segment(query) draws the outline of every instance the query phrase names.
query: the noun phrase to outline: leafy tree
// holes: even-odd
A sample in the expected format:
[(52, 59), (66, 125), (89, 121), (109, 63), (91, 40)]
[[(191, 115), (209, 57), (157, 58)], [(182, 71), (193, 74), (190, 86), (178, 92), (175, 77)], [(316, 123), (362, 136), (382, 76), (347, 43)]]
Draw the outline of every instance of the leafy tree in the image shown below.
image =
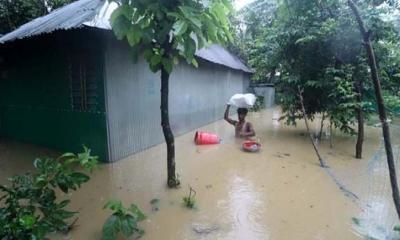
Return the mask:
[[(330, 15), (336, 15), (336, 12), (329, 10), (316, 1), (298, 1), (288, 0), (278, 6), (277, 13), (277, 20), (273, 26), (276, 30), (268, 32), (274, 32), (273, 39), (277, 44), (274, 55), (278, 56), (281, 76), (277, 86), (281, 93), (281, 104), (287, 124), (296, 124), (296, 120), (303, 117), (301, 104), (299, 104), (298, 89), (303, 91), (303, 102), (307, 119), (313, 119), (317, 113), (328, 117), (333, 125), (343, 131), (352, 134), (356, 131), (350, 126), (355, 122), (354, 111), (361, 103), (357, 101), (357, 96), (353, 88), (353, 77), (354, 67), (352, 63), (356, 58), (353, 53), (360, 52), (360, 46), (355, 47), (354, 41), (341, 40), (340, 36), (345, 32), (351, 33), (355, 31), (344, 26), (352, 26), (347, 17), (333, 19)], [(339, 51), (346, 48), (350, 50), (344, 51)], [(271, 35), (265, 37), (270, 39)]]
[(234, 28), (234, 42), (230, 48), (231, 51), (235, 53), (248, 63), (253, 68), (256, 70), (252, 78), (253, 81), (258, 82), (272, 82), (275, 75), (275, 71), (278, 64), (278, 54), (274, 55), (275, 51), (277, 48), (273, 32), (277, 28), (272, 28), (271, 26), (276, 19), (275, 14), (277, 8), (277, 4), (275, 0), (257, 0), (240, 9), (232, 20)]
[(7, 240), (32, 239), (44, 239), (46, 234), (57, 231), (68, 231), (71, 226), (66, 221), (74, 216), (78, 212), (72, 212), (66, 209), (70, 203), (70, 199), (60, 201), (55, 192), (60, 190), (65, 193), (67, 193), (72, 190), (77, 190), (84, 183), (88, 181), (90, 177), (84, 173), (75, 169), (78, 166), (88, 171), (92, 171), (97, 164), (97, 157), (91, 156), (89, 149), (85, 148), (83, 153), (78, 154), (66, 153), (56, 159), (48, 158), (34, 160), (35, 172), (13, 176), (10, 180), (11, 186), (0, 185), (0, 226), (0, 239)]
[[(269, 6), (270, 11), (269, 18), (260, 17), (265, 9), (255, 7), (244, 9), (243, 19), (257, 18), (261, 24), (256, 21), (244, 21), (246, 32), (242, 35), (248, 38), (241, 49), (246, 49), (248, 61), (256, 71), (252, 80), (271, 82), (276, 71), (280, 72), (280, 78), (276, 85), (278, 92), (278, 96), (287, 124), (296, 124), (297, 119), (303, 118), (302, 110), (298, 95), (298, 88), (302, 89), (307, 118), (313, 119), (317, 113), (322, 115), (323, 119), (329, 118), (332, 125), (349, 134), (359, 134), (356, 146), (356, 157), (361, 159), (362, 151), (364, 118), (377, 107), (373, 95), (373, 84), (365, 80), (369, 77), (367, 56), (363, 50), (363, 46), (359, 36), (358, 26), (344, 0), (320, 0), (316, 1), (296, 0), (257, 0), (255, 6)], [(367, 13), (367, 21), (374, 33), (372, 40), (377, 48), (377, 63), (382, 66), (379, 73), (386, 78), (382, 82), (387, 94), (394, 97), (386, 96), (395, 104), (398, 86), (397, 60), (399, 38), (392, 23), (383, 19), (390, 13), (390, 9), (376, 8), (378, 1), (366, 1), (363, 7)], [(358, 123), (358, 130), (352, 128), (354, 123)], [(392, 107), (394, 114), (397, 107)]]
[(232, 9), (230, 2), (226, 0), (197, 1), (191, 0), (155, 1), (157, 0), (142, 1), (114, 0), (120, 6), (112, 13), (111, 20), (111, 24), (116, 37), (121, 40), (127, 40), (137, 58), (142, 53), (152, 72), (161, 72), (161, 123), (167, 147), (168, 186), (173, 187), (179, 185), (175, 170), (175, 154), (174, 137), (169, 122), (168, 99), (168, 94), (169, 76), (173, 69), (174, 65), (178, 63), (180, 59), (184, 59), (191, 65), (198, 66), (195, 56), (196, 49), (202, 48), (208, 43), (224, 43), (232, 40), (230, 30), (229, 15)]
[(366, 26), (359, 9), (357, 5), (351, 0), (346, 0), (353, 13), (356, 19), (359, 26), (361, 36), (364, 42), (365, 50), (367, 54), (371, 77), (374, 87), (378, 109), (380, 121), (381, 121), (382, 130), (387, 158), (389, 173), (390, 180), (392, 191), (392, 195), (394, 203), (399, 220), (400, 218), (400, 194), (397, 180), (397, 176), (395, 164), (393, 151), (391, 143), (390, 131), (385, 107), (383, 98), (378, 69), (377, 63), (376, 59), (375, 54), (371, 40), (371, 32)]
[(47, 14), (53, 10), (60, 7), (72, 2), (76, 0), (0, 0), (0, 34), (4, 34), (9, 32), (15, 29), (21, 25), (33, 19)]

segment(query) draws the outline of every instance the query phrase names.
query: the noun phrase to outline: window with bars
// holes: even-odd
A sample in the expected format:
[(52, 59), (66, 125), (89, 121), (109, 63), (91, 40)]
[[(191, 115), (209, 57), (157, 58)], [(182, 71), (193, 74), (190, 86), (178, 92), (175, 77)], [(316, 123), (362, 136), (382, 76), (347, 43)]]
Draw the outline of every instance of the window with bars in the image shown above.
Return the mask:
[(70, 82), (71, 104), (73, 110), (78, 111), (83, 111), (88, 112), (97, 110), (98, 101), (98, 97), (96, 73), (96, 68), (94, 59), (87, 54), (78, 53), (80, 54), (71, 54), (69, 61), (69, 76)]

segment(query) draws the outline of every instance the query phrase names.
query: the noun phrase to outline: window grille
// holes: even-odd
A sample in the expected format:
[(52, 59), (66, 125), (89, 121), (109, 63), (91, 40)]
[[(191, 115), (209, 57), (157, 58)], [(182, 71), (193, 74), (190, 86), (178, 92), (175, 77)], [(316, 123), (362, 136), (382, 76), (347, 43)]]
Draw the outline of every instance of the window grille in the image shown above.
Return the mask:
[(87, 54), (75, 54), (70, 58), (69, 69), (70, 87), (71, 101), (71, 105), (73, 110), (78, 111), (93, 111), (97, 110), (98, 102), (96, 71), (95, 61)]

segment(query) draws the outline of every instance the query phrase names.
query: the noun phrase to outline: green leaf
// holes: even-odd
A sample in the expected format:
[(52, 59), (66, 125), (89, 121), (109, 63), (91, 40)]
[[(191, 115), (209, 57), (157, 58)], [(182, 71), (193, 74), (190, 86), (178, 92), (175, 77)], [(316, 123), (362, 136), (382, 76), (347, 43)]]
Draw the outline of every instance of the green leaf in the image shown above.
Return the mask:
[(33, 164), (35, 168), (40, 169), (43, 167), (43, 160), (39, 158), (38, 158), (34, 160)]
[(150, 60), (153, 55), (154, 54), (152, 50), (148, 48), (147, 47), (144, 51), (143, 55), (146, 60), (149, 61), (150, 61)]
[(182, 5), (177, 8), (181, 11), (181, 12), (185, 18), (189, 18), (193, 15), (194, 9), (186, 6), (182, 6)]
[(156, 54), (153, 54), (150, 60), (151, 65), (154, 65), (155, 66), (160, 63), (162, 59), (160, 55)]
[(79, 185), (79, 184), (87, 182), (90, 178), (88, 175), (78, 172), (73, 172), (75, 173), (70, 174), (70, 176), (73, 180), (73, 181)]
[(193, 25), (199, 29), (201, 29), (202, 25), (200, 20), (197, 18), (193, 16), (192, 16), (188, 18), (189, 20)]
[(194, 56), (196, 49), (196, 42), (190, 37), (189, 37), (185, 40), (184, 47), (184, 52), (186, 59), (190, 62), (191, 62)]
[(47, 180), (45, 176), (41, 175), (40, 175), (36, 177), (35, 180), (35, 184), (39, 187), (43, 187), (47, 184)]
[(170, 74), (172, 72), (173, 66), (173, 62), (169, 59), (163, 58), (162, 61), (162, 63), (166, 71)]
[(198, 63), (196, 59), (194, 58), (193, 57), (191, 64), (192, 62), (192, 65), (196, 67), (197, 69), (198, 67)]
[(62, 154), (59, 158), (59, 159), (68, 158), (76, 158), (76, 155), (73, 153), (66, 153)]
[(400, 232), (400, 225), (395, 225), (393, 230), (399, 232)]
[(136, 26), (132, 26), (126, 36), (129, 44), (132, 48), (133, 47), (139, 43), (141, 39), (142, 35), (141, 30), (140, 28)]
[(60, 202), (58, 207), (61, 208), (63, 208), (67, 206), (70, 202), (70, 200), (69, 199), (65, 199), (67, 200), (62, 200), (64, 201)]
[(111, 215), (105, 222), (103, 226), (103, 240), (115, 240), (119, 231), (120, 231), (121, 227), (120, 222), (117, 216), (115, 215)]
[(129, 209), (127, 210), (130, 211), (132, 213), (135, 218), (136, 221), (139, 222), (145, 220), (146, 218), (145, 214), (134, 204), (131, 204)]
[(130, 237), (134, 232), (134, 231), (137, 226), (136, 222), (133, 216), (129, 215), (124, 216), (126, 217), (120, 219), (121, 221), (121, 231), (126, 237)]
[(67, 219), (73, 217), (76, 213), (77, 215), (77, 212), (73, 212), (64, 210), (59, 210), (54, 213), (61, 219)]
[(213, 42), (218, 42), (217, 32), (217, 28), (215, 24), (209, 19), (206, 21), (207, 29), (207, 35), (209, 39)]
[(116, 9), (113, 11), (110, 17), (110, 22), (113, 24), (116, 20), (117, 18), (122, 17), (126, 18), (128, 20), (132, 19), (134, 10), (133, 9), (132, 7), (126, 4), (122, 4), (124, 5), (121, 5)]
[(28, 229), (32, 229), (32, 228), (36, 222), (36, 219), (34, 215), (25, 215), (20, 218), (19, 219), (20, 224), (24, 227)]
[(179, 58), (176, 56), (173, 57), (173, 62), (175, 65), (179, 64)]
[(206, 40), (205, 40), (204, 36), (200, 31), (196, 31), (197, 47), (197, 49), (202, 49), (205, 45)]
[(176, 36), (180, 36), (186, 32), (188, 28), (188, 25), (186, 21), (182, 20), (178, 20), (173, 26), (174, 31), (174, 35)]
[(110, 200), (104, 205), (103, 209), (106, 209), (107, 208), (117, 212), (124, 212), (124, 208), (121, 201), (119, 200)]
[(159, 65), (154, 65), (150, 64), (150, 66), (149, 66), (151, 71), (155, 73), (159, 71), (160, 69)]
[(57, 184), (59, 188), (60, 188), (62, 192), (67, 193), (68, 193), (69, 188), (68, 188), (67, 184), (63, 181), (59, 181)]
[(129, 31), (130, 27), (130, 23), (125, 17), (119, 16), (121, 17), (118, 17), (111, 23), (113, 31), (118, 40), (123, 40)]

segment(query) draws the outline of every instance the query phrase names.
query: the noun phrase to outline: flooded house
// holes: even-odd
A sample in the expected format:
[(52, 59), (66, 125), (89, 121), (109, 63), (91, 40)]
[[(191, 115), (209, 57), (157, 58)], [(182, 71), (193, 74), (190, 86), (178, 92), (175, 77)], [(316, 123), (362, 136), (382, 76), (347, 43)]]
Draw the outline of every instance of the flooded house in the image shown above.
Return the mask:
[[(0, 38), (0, 137), (37, 144), (62, 151), (80, 151), (83, 144), (92, 149), (93, 154), (100, 156), (103, 161), (115, 161), (160, 143), (164, 140), (160, 124), (160, 75), (152, 73), (144, 59), (140, 58), (138, 62), (133, 62), (129, 46), (124, 42), (116, 40), (111, 29), (108, 19), (115, 6), (104, 0), (79, 0), (42, 17), (35, 19)], [(196, 52), (199, 63), (198, 69), (182, 61), (174, 69), (170, 79), (170, 122), (176, 136), (222, 118), (226, 101), (232, 94), (245, 91), (249, 83), (250, 70), (236, 57), (219, 45), (211, 45)]]

